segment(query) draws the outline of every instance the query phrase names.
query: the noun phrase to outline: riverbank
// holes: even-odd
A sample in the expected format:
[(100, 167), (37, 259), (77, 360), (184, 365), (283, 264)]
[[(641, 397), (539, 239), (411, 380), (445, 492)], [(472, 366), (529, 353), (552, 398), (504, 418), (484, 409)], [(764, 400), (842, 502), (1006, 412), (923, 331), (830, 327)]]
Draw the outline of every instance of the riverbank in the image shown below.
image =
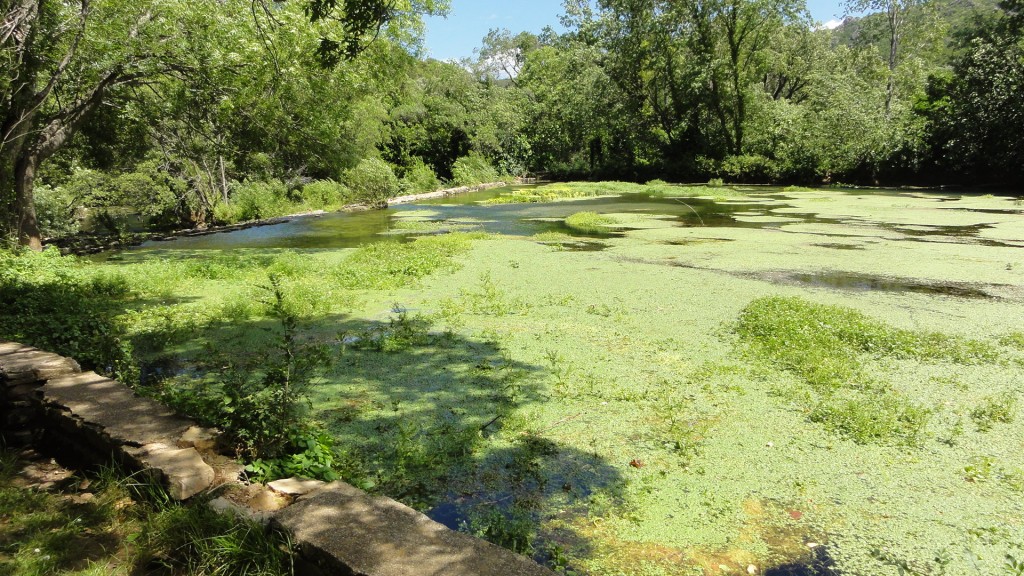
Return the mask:
[[(234, 232), (251, 228), (286, 223), (296, 219), (322, 216), (331, 212), (320, 210), (315, 210), (231, 224), (158, 232), (128, 233), (121, 235), (83, 233), (67, 237), (46, 239), (43, 246), (55, 246), (65, 255), (88, 255), (107, 251), (124, 249), (140, 245), (149, 241), (163, 242), (185, 237), (192, 237)], [(447, 197), (484, 190), (508, 186), (506, 182), (501, 181), (470, 186), (466, 186), (437, 190), (432, 192), (399, 196), (388, 200), (388, 206), (414, 203), (420, 201)], [(350, 212), (372, 210), (370, 206), (360, 203), (346, 205), (335, 212)]]

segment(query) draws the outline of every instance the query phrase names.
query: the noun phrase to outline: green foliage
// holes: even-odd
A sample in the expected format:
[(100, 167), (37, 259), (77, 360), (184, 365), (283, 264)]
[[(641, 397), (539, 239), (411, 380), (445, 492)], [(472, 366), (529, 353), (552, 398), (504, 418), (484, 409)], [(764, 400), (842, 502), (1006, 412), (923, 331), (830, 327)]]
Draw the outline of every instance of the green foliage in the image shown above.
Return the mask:
[(580, 212), (571, 215), (565, 219), (566, 226), (576, 231), (591, 234), (606, 234), (612, 231), (612, 228), (617, 222), (614, 218), (598, 214), (594, 212)]
[(150, 563), (176, 573), (193, 574), (208, 574), (212, 576), (276, 576), (290, 573), (291, 559), (287, 541), (284, 536), (270, 531), (256, 522), (218, 513), (202, 502), (189, 505), (170, 505), (152, 516), (141, 531), (136, 541), (144, 554), (150, 557)]
[(309, 393), (312, 377), (330, 363), (326, 347), (313, 344), (302, 344), (299, 339), (299, 320), (292, 305), (287, 302), (280, 277), (271, 274), (264, 290), (268, 297), (264, 302), (268, 314), (280, 324), (273, 346), (257, 356), (256, 366), (225, 360), (227, 367), (218, 374), (215, 381), (183, 382), (176, 380), (164, 385), (163, 400), (187, 414), (218, 427), (232, 439), (240, 456), (250, 462), (249, 471), (262, 481), (288, 475), (297, 475), (332, 480), (337, 477), (333, 469), (332, 439), (320, 432), (309, 417)]
[(255, 182), (245, 181), (234, 185), (229, 203), (218, 205), (215, 212), (217, 220), (228, 223), (257, 220), (287, 214), (291, 205), (287, 197), (287, 190), (284, 184), (278, 180), (267, 182)]
[(1019, 350), (1024, 350), (1024, 332), (1012, 332), (1001, 337), (999, 341), (1002, 345), (1018, 349)]
[(41, 253), (0, 251), (0, 309), (18, 312), (0, 314), (0, 337), (28, 344), (74, 358), (85, 367), (113, 376), (128, 384), (134, 383), (139, 376), (132, 354), (132, 347), (118, 316), (130, 303), (134, 295), (123, 276), (93, 273), (74, 257), (61, 257), (57, 249), (48, 249)]
[(62, 188), (53, 188), (43, 185), (37, 185), (35, 189), (36, 211), (40, 229), (43, 235), (49, 237), (61, 237), (76, 234), (80, 229), (80, 223), (76, 214), (76, 199), (70, 196)]
[(390, 165), (382, 160), (374, 158), (368, 158), (363, 160), (354, 168), (348, 171), (345, 176), (345, 184), (352, 190), (355, 200), (366, 204), (372, 207), (386, 207), (388, 199), (398, 195), (400, 191), (399, 180), (395, 175)]
[(732, 155), (725, 158), (721, 163), (720, 170), (722, 177), (731, 182), (752, 183), (769, 183), (777, 181), (780, 175), (777, 163), (762, 155), (745, 154), (747, 155)]
[(428, 331), (431, 325), (431, 320), (421, 315), (410, 316), (407, 310), (396, 303), (392, 311), (397, 315), (392, 317), (387, 325), (376, 326), (351, 335), (342, 335), (343, 342), (350, 338), (354, 339), (351, 347), (361, 350), (371, 350), (388, 353), (400, 352), (416, 346), (421, 346), (429, 343), (433, 340)]
[(468, 186), (499, 181), (501, 177), (497, 170), (493, 167), (489, 160), (480, 154), (473, 153), (456, 160), (452, 168), (452, 183), (461, 186)]
[(922, 333), (893, 328), (848, 308), (815, 304), (798, 298), (769, 297), (754, 300), (742, 311), (736, 330), (751, 354), (756, 358), (793, 373), (809, 388), (803, 395), (812, 419), (859, 442), (885, 442), (918, 443), (928, 421), (928, 410), (915, 404), (884, 382), (866, 372), (862, 363), (865, 356), (878, 357), (912, 358), (924, 361), (943, 360), (966, 364), (998, 361), (995, 349), (986, 343), (932, 333)]
[(347, 202), (350, 195), (349, 190), (344, 186), (332, 180), (317, 180), (304, 185), (301, 189), (300, 194), (302, 204), (315, 209), (326, 209), (338, 206)]
[(47, 576), (53, 574), (98, 575), (148, 573), (157, 570), (172, 573), (226, 576), (283, 576), (290, 573), (291, 553), (289, 542), (283, 535), (250, 521), (214, 512), (202, 498), (187, 504), (173, 502), (161, 488), (138, 480), (117, 469), (105, 468), (84, 477), (72, 477), (68, 487), (56, 492), (18, 487), (11, 482), (18, 464), (15, 455), (5, 451), (2, 456), (5, 471), (0, 477), (0, 506), (6, 520), (0, 524), (0, 574), (27, 576)]
[(426, 164), (423, 160), (417, 157), (410, 166), (407, 167), (400, 183), (402, 192), (406, 194), (414, 194), (434, 191), (438, 189), (441, 185), (440, 181), (432, 168)]

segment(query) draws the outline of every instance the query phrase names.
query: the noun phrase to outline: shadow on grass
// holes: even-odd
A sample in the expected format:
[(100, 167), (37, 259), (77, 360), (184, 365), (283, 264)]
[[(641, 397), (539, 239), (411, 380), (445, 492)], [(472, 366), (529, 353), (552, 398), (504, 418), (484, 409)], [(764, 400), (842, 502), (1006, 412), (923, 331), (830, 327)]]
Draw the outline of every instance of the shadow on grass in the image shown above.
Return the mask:
[[(574, 556), (587, 556), (587, 539), (565, 527), (554, 533), (543, 529), (544, 521), (568, 514), (584, 514), (591, 497), (613, 507), (625, 482), (620, 472), (599, 457), (550, 440), (521, 417), (521, 408), (546, 399), (539, 386), (547, 376), (547, 369), (515, 360), (496, 343), (432, 330), (429, 319), (396, 310), (389, 321), (368, 321), (337, 314), (305, 319), (301, 340), (330, 347), (333, 364), (310, 382), (309, 394), (313, 414), (337, 441), (338, 463), (342, 479), (369, 492), (389, 496), (423, 512), (448, 527), (477, 535), (512, 550), (561, 566), (560, 554), (551, 554), (556, 541)], [(227, 363), (258, 372), (280, 335), (280, 323), (269, 318), (208, 324), (201, 334), (143, 369), (145, 382), (176, 373), (190, 379), (214, 382)]]

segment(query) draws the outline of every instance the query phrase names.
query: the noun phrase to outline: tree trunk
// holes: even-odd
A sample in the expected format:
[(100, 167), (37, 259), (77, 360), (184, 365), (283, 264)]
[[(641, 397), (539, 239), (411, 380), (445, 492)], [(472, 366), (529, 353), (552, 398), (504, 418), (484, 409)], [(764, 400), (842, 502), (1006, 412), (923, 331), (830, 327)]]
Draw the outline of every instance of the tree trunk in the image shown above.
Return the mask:
[(38, 163), (38, 155), (26, 152), (17, 162), (15, 166), (15, 212), (18, 218), (17, 233), (19, 244), (36, 251), (42, 251), (41, 235), (36, 218), (33, 189)]

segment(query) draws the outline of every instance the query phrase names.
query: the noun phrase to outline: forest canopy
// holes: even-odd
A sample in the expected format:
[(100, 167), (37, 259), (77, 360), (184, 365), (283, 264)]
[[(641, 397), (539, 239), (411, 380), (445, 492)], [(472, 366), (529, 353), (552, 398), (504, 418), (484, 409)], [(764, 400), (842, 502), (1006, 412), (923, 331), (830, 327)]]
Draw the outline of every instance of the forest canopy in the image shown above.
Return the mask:
[(0, 32), (0, 122), (0, 216), (8, 239), (38, 248), (43, 238), (74, 233), (83, 213), (131, 208), (153, 228), (205, 226), (284, 213), (296, 205), (320, 209), (364, 200), (348, 181), (374, 170), (394, 194), (529, 174), (560, 178), (804, 183), (1020, 185), (1021, 181), (1024, 71), (1020, 0), (957, 2), (946, 0), (855, 0), (847, 9), (868, 13), (829, 31), (811, 20), (802, 0), (565, 1), (562, 33), (491, 30), (474, 59), (446, 63), (423, 57), (421, 16), (446, 13), (448, 4), (439, 0), (224, 0), (216, 3), (6, 0)]

